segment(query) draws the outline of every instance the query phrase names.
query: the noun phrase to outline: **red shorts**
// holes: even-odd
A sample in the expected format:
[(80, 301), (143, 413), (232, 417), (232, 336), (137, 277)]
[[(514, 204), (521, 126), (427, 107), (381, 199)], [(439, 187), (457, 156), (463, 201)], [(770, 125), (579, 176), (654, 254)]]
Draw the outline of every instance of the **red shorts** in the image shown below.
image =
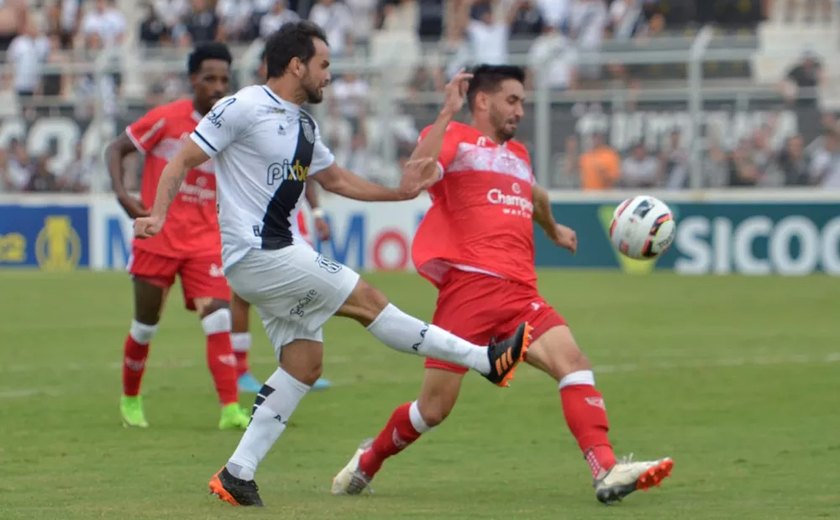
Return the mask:
[[(536, 288), (518, 282), (481, 274), (452, 269), (439, 292), (433, 323), (441, 328), (476, 344), (485, 345), (494, 337), (504, 338), (512, 334), (520, 323), (527, 320), (533, 328), (532, 337), (534, 341), (554, 326), (566, 325), (565, 319), (552, 308), (539, 294)], [(425, 367), (445, 370), (457, 373), (465, 373), (468, 369), (459, 365), (427, 357)]]
[(198, 298), (210, 298), (229, 301), (231, 296), (231, 290), (222, 272), (221, 255), (189, 258), (173, 258), (134, 248), (128, 263), (128, 271), (135, 278), (141, 279), (155, 286), (165, 289), (169, 288), (174, 284), (176, 275), (180, 275), (186, 308), (195, 310), (194, 300)]

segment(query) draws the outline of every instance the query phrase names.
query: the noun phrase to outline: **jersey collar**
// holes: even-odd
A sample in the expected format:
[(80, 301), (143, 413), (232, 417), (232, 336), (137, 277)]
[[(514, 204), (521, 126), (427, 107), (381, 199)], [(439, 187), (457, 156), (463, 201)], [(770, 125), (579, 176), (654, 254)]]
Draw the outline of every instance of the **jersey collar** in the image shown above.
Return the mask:
[(293, 111), (297, 111), (301, 108), (299, 106), (287, 101), (283, 100), (277, 96), (266, 85), (261, 85), (261, 87), (266, 94), (268, 96), (276, 103), (281, 106), (288, 110)]

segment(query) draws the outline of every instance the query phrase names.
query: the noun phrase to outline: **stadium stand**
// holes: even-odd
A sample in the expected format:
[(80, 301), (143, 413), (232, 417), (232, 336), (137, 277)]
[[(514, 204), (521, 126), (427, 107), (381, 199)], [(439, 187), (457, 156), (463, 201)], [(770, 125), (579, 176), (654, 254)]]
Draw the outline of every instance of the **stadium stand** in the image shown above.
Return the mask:
[[(334, 81), (327, 102), (315, 108), (327, 138), (341, 161), (383, 183), (393, 183), (421, 128), (434, 117), (442, 84), (458, 68), (483, 61), (507, 61), (528, 67), (530, 99), (520, 138), (532, 147), (539, 180), (552, 188), (579, 189), (582, 160), (601, 141), (621, 157), (618, 187), (657, 187), (670, 189), (735, 186), (821, 185), (840, 164), (840, 140), (836, 114), (840, 107), (840, 2), (783, 0), (362, 0), (87, 0), (7, 0), (0, 5), (0, 46), (4, 81), (0, 96), (0, 191), (106, 191), (108, 187), (100, 157), (102, 144), (148, 107), (186, 93), (182, 62), (193, 42), (209, 39), (229, 42), (235, 54), (236, 87), (255, 81), (263, 36), (284, 22), (301, 16), (324, 24), (334, 51)], [(653, 172), (639, 185), (639, 170)]]

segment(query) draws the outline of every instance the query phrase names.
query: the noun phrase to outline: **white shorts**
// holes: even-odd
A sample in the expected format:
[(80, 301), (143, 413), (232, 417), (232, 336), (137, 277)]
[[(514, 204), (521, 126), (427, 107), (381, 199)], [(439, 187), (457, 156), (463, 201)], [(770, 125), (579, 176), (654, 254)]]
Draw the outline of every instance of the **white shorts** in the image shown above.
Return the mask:
[(349, 296), (359, 280), (359, 274), (340, 263), (327, 259), (307, 245), (293, 245), (277, 250), (251, 250), (240, 260), (228, 268), (226, 274), (229, 284), (235, 292), (258, 309), (266, 331), (278, 357), (283, 346), (297, 339), (323, 342), (322, 325), (336, 313)]

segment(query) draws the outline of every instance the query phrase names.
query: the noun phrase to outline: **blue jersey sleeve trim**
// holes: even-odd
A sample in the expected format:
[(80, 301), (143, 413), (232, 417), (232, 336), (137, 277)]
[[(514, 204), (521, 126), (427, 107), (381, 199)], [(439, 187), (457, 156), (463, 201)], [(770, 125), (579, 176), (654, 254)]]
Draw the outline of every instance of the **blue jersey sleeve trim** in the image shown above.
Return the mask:
[(196, 130), (194, 130), (194, 134), (198, 137), (209, 147), (215, 152), (218, 152), (218, 150), (203, 136)]

